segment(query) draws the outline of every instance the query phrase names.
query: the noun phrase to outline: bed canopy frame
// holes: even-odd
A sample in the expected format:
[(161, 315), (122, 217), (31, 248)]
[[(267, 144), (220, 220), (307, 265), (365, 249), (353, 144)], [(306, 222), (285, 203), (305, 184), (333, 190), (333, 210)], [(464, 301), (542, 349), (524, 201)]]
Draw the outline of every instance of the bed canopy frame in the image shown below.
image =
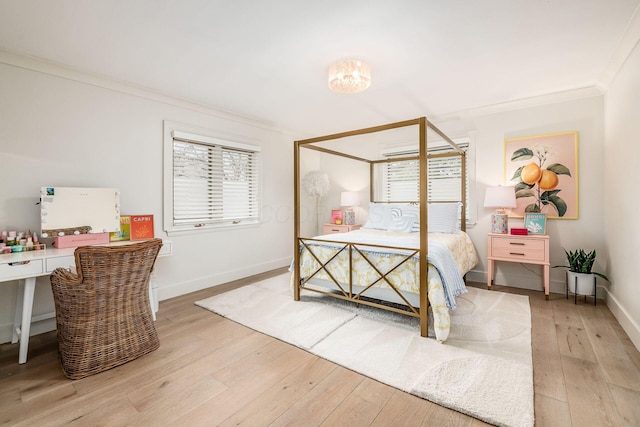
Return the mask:
[[(428, 248), (428, 159), (440, 157), (459, 157), (461, 161), (461, 183), (460, 200), (451, 200), (462, 203), (460, 228), (465, 231), (466, 191), (466, 153), (452, 140), (424, 117), (414, 119), (302, 140), (294, 141), (294, 277), (294, 300), (299, 301), (301, 289), (316, 292), (358, 304), (363, 304), (420, 318), (420, 333), (423, 338), (428, 336), (428, 302), (427, 284), (428, 264), (427, 260)], [(301, 149), (316, 150), (326, 154), (342, 157), (369, 164), (370, 201), (375, 202), (374, 185), (374, 169), (376, 164), (413, 160), (419, 160), (419, 218), (420, 224), (419, 249), (411, 248), (396, 248), (410, 251), (403, 263), (415, 255), (419, 255), (419, 307), (412, 306), (396, 288), (384, 277), (391, 272), (383, 273), (369, 262), (380, 276), (378, 280), (368, 285), (365, 290), (358, 293), (353, 293), (350, 282), (348, 288), (339, 284), (331, 275), (326, 267), (334, 257), (323, 263), (316, 258), (321, 267), (314, 273), (324, 270), (332, 279), (342, 292), (336, 293), (305, 286), (310, 277), (305, 281), (301, 281), (300, 272), (300, 249), (315, 239), (301, 237), (300, 157)], [(418, 126), (418, 155), (379, 160), (375, 158), (358, 156), (339, 151), (333, 148), (322, 147), (320, 143), (351, 137), (378, 133), (395, 129), (407, 128), (412, 126)], [(407, 310), (402, 309), (361, 298), (361, 294), (381, 280), (386, 281), (389, 285), (407, 305)], [(451, 151), (428, 155), (427, 137), (428, 130), (433, 131), (449, 144)], [(345, 245), (341, 250), (357, 251), (364, 257), (358, 246), (372, 247), (377, 245), (362, 245), (340, 242)], [(385, 203), (415, 203), (415, 201), (405, 201), (393, 200)], [(350, 270), (349, 277), (353, 277)]]

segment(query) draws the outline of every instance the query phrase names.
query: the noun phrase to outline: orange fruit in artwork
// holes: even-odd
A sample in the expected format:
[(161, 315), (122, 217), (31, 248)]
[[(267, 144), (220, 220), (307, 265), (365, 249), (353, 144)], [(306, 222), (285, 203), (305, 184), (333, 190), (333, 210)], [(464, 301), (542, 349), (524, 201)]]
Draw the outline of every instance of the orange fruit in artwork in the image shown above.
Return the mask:
[(538, 182), (539, 187), (544, 190), (550, 190), (555, 189), (559, 182), (559, 179), (556, 173), (552, 171), (548, 170), (543, 170), (541, 177)]
[(521, 177), (522, 181), (529, 185), (533, 184), (537, 182), (541, 179), (542, 175), (542, 170), (537, 164), (532, 162), (525, 166), (521, 171)]

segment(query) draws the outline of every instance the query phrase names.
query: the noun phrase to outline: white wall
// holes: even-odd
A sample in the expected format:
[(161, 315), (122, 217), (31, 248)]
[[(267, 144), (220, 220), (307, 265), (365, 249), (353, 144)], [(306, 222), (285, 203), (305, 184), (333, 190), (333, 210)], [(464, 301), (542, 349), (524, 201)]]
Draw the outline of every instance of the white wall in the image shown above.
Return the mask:
[(640, 45), (636, 44), (634, 49), (620, 70), (610, 86), (606, 96), (605, 121), (607, 130), (604, 158), (605, 167), (604, 171), (605, 193), (602, 203), (606, 206), (605, 215), (605, 228), (609, 255), (610, 271), (608, 276), (612, 281), (607, 298), (608, 305), (637, 348), (640, 348), (640, 289), (637, 269), (640, 258), (640, 223), (637, 219), (640, 209), (640, 200), (637, 189), (638, 158), (640, 160), (640, 145), (638, 141), (640, 131)]
[[(0, 54), (0, 186), (0, 229), (39, 230), (39, 191), (41, 186), (120, 187), (122, 214), (154, 214), (156, 236), (168, 238), (162, 229), (162, 167), (163, 119), (206, 128), (233, 139), (262, 146), (264, 222), (259, 226), (189, 235), (172, 236), (173, 256), (159, 259), (156, 269), (160, 300), (287, 265), (290, 261), (293, 248), (292, 174), (293, 138), (267, 124), (103, 80), (27, 59)], [(0, 288), (0, 343), (8, 340), (13, 319), (17, 282), (4, 282)], [(34, 315), (54, 311), (48, 277), (38, 279)], [(52, 327), (50, 320), (48, 325), (34, 325), (34, 332)]]

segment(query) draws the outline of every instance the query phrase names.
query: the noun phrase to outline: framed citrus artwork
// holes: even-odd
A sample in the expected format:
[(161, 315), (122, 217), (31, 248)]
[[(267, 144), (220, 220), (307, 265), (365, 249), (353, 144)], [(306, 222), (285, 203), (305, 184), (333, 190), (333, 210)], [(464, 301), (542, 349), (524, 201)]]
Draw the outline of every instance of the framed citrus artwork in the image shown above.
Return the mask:
[(578, 219), (578, 133), (573, 131), (548, 134), (505, 139), (504, 144), (505, 182), (509, 185), (515, 185), (517, 207), (510, 209), (510, 216), (523, 217), (527, 213), (544, 213), (548, 219)]

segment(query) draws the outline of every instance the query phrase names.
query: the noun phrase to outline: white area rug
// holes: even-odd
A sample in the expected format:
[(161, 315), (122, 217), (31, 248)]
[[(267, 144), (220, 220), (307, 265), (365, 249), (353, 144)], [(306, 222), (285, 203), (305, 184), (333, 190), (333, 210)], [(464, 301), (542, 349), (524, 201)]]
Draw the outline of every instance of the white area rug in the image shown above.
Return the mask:
[(310, 292), (304, 293), (300, 302), (293, 301), (289, 285), (290, 275), (285, 274), (196, 302), (200, 306), (256, 330), (292, 344), (376, 380), (492, 424), (503, 426), (534, 426), (532, 357), (531, 352), (531, 319), (528, 297), (473, 288), (467, 293), (457, 298), (458, 308), (451, 312), (451, 330), (448, 340), (443, 344), (437, 343), (431, 330), (429, 339), (420, 337), (418, 319), (364, 306), (358, 306)]

